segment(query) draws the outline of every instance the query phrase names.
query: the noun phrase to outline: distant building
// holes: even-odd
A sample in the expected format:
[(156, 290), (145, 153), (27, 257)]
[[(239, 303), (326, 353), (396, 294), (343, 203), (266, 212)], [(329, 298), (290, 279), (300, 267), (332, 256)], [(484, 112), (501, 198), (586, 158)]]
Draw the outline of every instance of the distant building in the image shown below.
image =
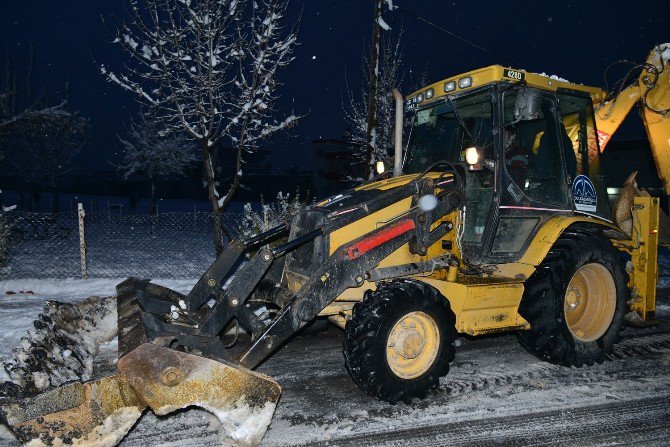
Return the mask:
[(314, 177), (315, 197), (320, 198), (327, 197), (350, 187), (355, 183), (352, 179), (358, 178), (363, 176), (363, 170), (361, 165), (356, 162), (351, 144), (343, 140), (337, 139), (319, 139), (313, 141), (315, 152), (315, 168)]

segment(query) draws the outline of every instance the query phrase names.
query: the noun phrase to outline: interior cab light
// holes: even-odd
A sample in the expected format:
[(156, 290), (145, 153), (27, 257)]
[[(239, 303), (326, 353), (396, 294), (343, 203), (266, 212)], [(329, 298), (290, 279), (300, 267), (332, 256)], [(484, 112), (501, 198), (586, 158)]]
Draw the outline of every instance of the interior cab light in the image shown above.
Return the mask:
[(458, 80), (458, 84), (459, 88), (467, 88), (471, 86), (472, 86), (472, 78), (469, 76), (468, 76)]

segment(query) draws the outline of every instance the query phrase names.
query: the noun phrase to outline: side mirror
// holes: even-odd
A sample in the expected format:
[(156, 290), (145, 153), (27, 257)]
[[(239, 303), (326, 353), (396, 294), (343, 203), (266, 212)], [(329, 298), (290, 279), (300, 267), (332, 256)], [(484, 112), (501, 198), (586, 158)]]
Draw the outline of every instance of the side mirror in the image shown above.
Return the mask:
[(526, 121), (538, 119), (540, 115), (542, 97), (541, 90), (527, 87), (521, 87), (515, 101), (514, 108), (514, 117), (516, 121)]

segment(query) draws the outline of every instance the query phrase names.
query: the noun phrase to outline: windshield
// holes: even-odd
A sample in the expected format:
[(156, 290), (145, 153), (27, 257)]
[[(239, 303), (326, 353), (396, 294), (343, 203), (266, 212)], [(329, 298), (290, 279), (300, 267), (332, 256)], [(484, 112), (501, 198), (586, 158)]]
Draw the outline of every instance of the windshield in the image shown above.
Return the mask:
[[(492, 112), (491, 89), (454, 99), (450, 101), (445, 99), (428, 108), (417, 111), (413, 117), (404, 169), (404, 173), (419, 173), (431, 164), (441, 160), (455, 162), (463, 160), (463, 152), (467, 147), (474, 146), (484, 149), (485, 158), (489, 159), (493, 157)], [(462, 121), (462, 125), (454, 110), (454, 106)]]

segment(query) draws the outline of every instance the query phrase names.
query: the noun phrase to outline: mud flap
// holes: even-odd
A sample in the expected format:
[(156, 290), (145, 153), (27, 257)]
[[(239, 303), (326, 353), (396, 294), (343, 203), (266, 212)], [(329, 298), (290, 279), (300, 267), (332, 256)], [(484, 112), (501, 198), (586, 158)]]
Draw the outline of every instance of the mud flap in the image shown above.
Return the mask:
[(226, 363), (148, 343), (144, 343), (118, 360), (118, 375), (87, 383), (73, 383), (18, 402), (1, 404), (0, 415), (16, 434), (20, 441), (32, 446), (47, 445), (62, 445), (104, 447), (115, 446), (126, 434), (148, 406), (158, 415), (165, 415), (179, 409), (191, 407), (200, 407), (214, 414), (222, 425), (222, 445), (253, 446), (259, 444), (271, 421), (281, 390), (279, 385), (269, 377), (230, 363)]

